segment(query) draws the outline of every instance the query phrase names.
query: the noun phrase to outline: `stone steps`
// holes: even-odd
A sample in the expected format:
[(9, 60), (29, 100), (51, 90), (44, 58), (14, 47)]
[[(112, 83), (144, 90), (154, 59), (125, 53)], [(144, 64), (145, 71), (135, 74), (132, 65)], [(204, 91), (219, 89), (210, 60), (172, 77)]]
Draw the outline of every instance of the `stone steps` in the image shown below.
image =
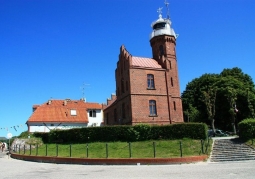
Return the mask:
[(233, 138), (235, 139), (218, 139), (214, 140), (214, 143), (211, 156), (210, 159), (211, 162), (215, 162), (232, 161), (254, 160), (255, 160), (255, 150), (247, 145), (237, 138)]

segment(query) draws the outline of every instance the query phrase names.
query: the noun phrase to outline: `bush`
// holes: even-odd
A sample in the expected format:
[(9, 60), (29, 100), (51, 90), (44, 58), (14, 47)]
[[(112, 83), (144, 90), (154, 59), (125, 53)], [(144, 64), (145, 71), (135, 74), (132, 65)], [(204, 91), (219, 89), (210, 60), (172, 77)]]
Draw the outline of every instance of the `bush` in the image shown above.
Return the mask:
[(207, 139), (207, 131), (208, 129), (206, 124), (200, 123), (181, 123), (179, 124), (168, 125), (158, 126), (152, 126), (145, 124), (141, 124), (133, 126), (110, 126), (98, 127), (78, 128), (67, 130), (53, 130), (48, 133), (34, 133), (34, 137), (41, 137), (44, 143), (59, 143), (57, 142), (66, 143), (76, 143), (99, 142), (112, 142), (116, 141), (131, 142), (135, 141), (156, 140), (165, 139), (170, 140), (187, 138), (194, 139)]
[(198, 139), (205, 139), (208, 137), (207, 130), (208, 132), (208, 128), (206, 124), (202, 123), (182, 123), (178, 124), (169, 125), (161, 126), (153, 126), (151, 132), (151, 139), (181, 139), (185, 138)]
[(250, 139), (255, 138), (255, 119), (249, 118), (250, 119), (246, 119), (242, 121), (238, 124), (239, 130), (239, 137), (245, 140), (249, 140)]
[(25, 131), (21, 133), (18, 137), (19, 138), (28, 138), (28, 136), (32, 135), (27, 131)]
[(137, 137), (137, 139), (136, 137), (137, 141), (141, 141), (150, 140), (151, 138), (151, 126), (147, 124), (140, 124), (136, 125), (132, 127), (135, 132), (135, 133)]
[(49, 133), (46, 133), (36, 132), (32, 135), (37, 138), (41, 138), (43, 142), (44, 143), (48, 143), (49, 141)]

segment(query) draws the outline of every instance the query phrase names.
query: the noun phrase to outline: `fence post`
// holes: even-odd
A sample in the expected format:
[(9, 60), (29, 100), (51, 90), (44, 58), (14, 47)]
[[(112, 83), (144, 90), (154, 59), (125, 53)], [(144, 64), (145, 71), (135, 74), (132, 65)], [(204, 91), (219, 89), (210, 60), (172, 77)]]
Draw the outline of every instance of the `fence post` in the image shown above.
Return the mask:
[(129, 142), (129, 158), (133, 157), (132, 156), (131, 146), (131, 142)]
[(30, 156), (31, 154), (31, 143), (30, 145)]
[(38, 143), (36, 146), (36, 157), (38, 154)]
[(20, 144), (19, 146), (19, 155), (20, 153)]
[(201, 138), (201, 151), (204, 155), (204, 150), (203, 141)]
[(106, 158), (108, 158), (108, 144), (106, 142)]
[(46, 157), (47, 155), (47, 149), (48, 147), (46, 143), (46, 145)]
[(156, 157), (156, 151), (155, 142), (153, 142), (153, 146), (154, 158)]
[(208, 137), (206, 142), (205, 140), (205, 149), (204, 153), (207, 153), (209, 143), (209, 139)]
[(70, 157), (72, 157), (72, 144), (70, 144)]
[(56, 157), (58, 157), (58, 144), (56, 144)]
[(87, 142), (86, 146), (86, 150), (87, 158), (89, 158), (89, 144)]
[(182, 150), (182, 141), (180, 141), (180, 157), (184, 156), (183, 155)]
[(24, 145), (24, 155), (25, 153), (25, 143)]

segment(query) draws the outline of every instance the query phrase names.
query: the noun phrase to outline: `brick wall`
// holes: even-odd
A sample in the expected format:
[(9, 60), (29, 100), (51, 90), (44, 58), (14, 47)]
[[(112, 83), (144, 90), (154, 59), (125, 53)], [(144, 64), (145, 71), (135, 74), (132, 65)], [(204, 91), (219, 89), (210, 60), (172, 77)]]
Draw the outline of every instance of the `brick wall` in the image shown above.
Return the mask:
[[(183, 122), (183, 115), (182, 104), (180, 96), (180, 91), (177, 65), (175, 47), (175, 38), (171, 36), (158, 36), (151, 39), (151, 44), (154, 58), (162, 67), (162, 69), (151, 69), (132, 67), (131, 65), (132, 55), (121, 45), (119, 59), (115, 73), (116, 83), (116, 100), (104, 110), (105, 120), (107, 117), (109, 125), (120, 124), (132, 124), (132, 125), (140, 123), (157, 124), (168, 124), (172, 123)], [(149, 100), (156, 100), (157, 116), (150, 116), (149, 105)], [(147, 74), (152, 74), (154, 77), (155, 89), (147, 89)], [(164, 55), (160, 51), (160, 46), (163, 47)], [(125, 114), (123, 117), (123, 110)]]

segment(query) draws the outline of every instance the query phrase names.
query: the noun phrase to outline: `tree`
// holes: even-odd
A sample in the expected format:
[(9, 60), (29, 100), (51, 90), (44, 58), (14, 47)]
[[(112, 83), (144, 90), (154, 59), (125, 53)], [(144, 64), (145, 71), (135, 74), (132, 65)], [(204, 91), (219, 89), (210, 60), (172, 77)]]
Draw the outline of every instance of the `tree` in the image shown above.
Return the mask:
[(211, 125), (212, 128), (215, 133), (215, 128), (214, 124), (215, 118), (214, 120), (215, 112), (215, 104), (216, 98), (217, 88), (210, 88), (212, 89), (208, 89), (208, 91), (202, 91), (203, 96), (202, 100), (204, 103), (206, 107), (206, 112), (208, 116), (208, 120), (210, 121)]
[[(255, 86), (250, 75), (244, 74), (240, 68), (233, 68), (231, 69), (225, 69), (219, 74), (205, 74), (198, 78), (193, 79), (192, 81), (188, 83), (185, 89), (182, 94), (182, 100), (183, 104), (184, 114), (187, 115), (187, 111), (190, 115), (191, 106), (198, 111), (196, 121), (199, 122), (204, 122), (211, 125), (212, 129), (214, 125), (220, 128), (226, 130), (234, 130), (233, 122), (235, 126), (242, 120), (247, 118), (254, 117), (255, 101)], [(234, 107), (238, 108), (238, 113), (236, 113)]]
[(190, 122), (199, 122), (199, 115), (200, 115), (198, 110), (190, 104), (189, 105), (188, 109), (185, 110), (184, 113), (187, 118), (187, 120), (185, 121)]
[(232, 125), (234, 134), (236, 134), (236, 130), (235, 123), (236, 114), (238, 111), (236, 107), (237, 93), (237, 91), (235, 89), (231, 88), (227, 88), (227, 91), (226, 96), (229, 102), (229, 109), (230, 107), (229, 111), (230, 117), (232, 123), (231, 123)]

